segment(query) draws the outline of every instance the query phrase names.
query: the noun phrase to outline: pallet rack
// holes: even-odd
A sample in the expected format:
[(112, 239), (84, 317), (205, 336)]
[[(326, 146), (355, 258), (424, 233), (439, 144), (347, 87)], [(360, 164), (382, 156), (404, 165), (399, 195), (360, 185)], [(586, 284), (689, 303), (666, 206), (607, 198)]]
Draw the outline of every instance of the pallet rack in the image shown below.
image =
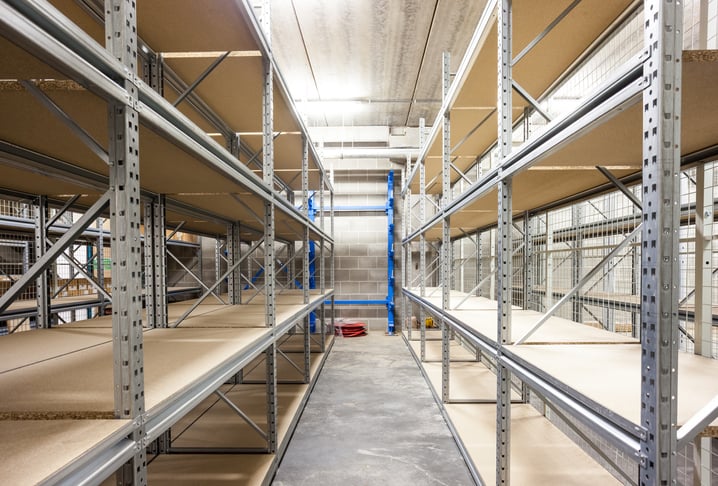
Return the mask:
[[(2, 477), (13, 483), (99, 484), (115, 471), (124, 485), (177, 480), (163, 468), (182, 452), (181, 462), (210, 470), (228, 468), (251, 483), (266, 483), (272, 476), (331, 342), (324, 339), (326, 322), (333, 317), (333, 223), (327, 233), (323, 213), (318, 225), (309, 220), (309, 190), (318, 192), (322, 208), (326, 190), (333, 208), (333, 189), (271, 55), (267, 7), (260, 26), (248, 1), (225, 0), (207, 5), (189, 1), (143, 2), (76, 0), (0, 2), (0, 47), (4, 70), (0, 100), (6, 115), (0, 125), (2, 190), (7, 197), (37, 201), (37, 259), (0, 299), (0, 313), (5, 311), (28, 284), (38, 286), (38, 330), (4, 337), (0, 381), (3, 396), (0, 435), (12, 454), (3, 462)], [(52, 307), (45, 284), (48, 267), (100, 217), (108, 219), (112, 270), (111, 315), (54, 328), (47, 318)], [(167, 305), (167, 240), (180, 230), (217, 239), (227, 252), (217, 251), (217, 278), (198, 299)], [(246, 424), (262, 438), (260, 447), (238, 442), (178, 450), (172, 435), (187, 414), (200, 414), (212, 396), (228, 405), (235, 419)], [(54, 221), (47, 218), (50, 206), (83, 214), (53, 242), (45, 240)], [(259, 254), (264, 278), (251, 292), (241, 292), (245, 281), (251, 282), (248, 261)], [(308, 319), (312, 311), (320, 315), (321, 339), (312, 347)], [(319, 264), (319, 289), (309, 291), (309, 264)], [(309, 262), (309, 241), (318, 242), (317, 262)], [(290, 263), (292, 272), (281, 289), (280, 274)], [(245, 410), (236, 405), (236, 397), (253, 397)], [(277, 264), (280, 248), (286, 248), (288, 261)], [(236, 452), (262, 453), (238, 461)], [(206, 300), (213, 293), (226, 305)], [(40, 465), (26, 458), (47, 457)]]
[[(418, 206), (420, 226), (403, 226), (404, 324), (408, 323), (413, 305), (419, 309), (421, 332), (418, 341), (406, 325), (404, 335), (444, 411), (478, 484), (605, 483), (615, 480), (602, 469), (602, 465), (627, 484), (666, 484), (677, 479), (677, 455), (696, 441), (698, 454), (715, 431), (718, 389), (713, 385), (716, 362), (709, 357), (712, 328), (712, 262), (713, 182), (696, 184), (701, 200), (682, 209), (680, 172), (698, 164), (698, 177), (704, 178), (703, 163), (716, 158), (715, 116), (717, 55), (715, 51), (682, 51), (682, 6), (670, 1), (553, 2), (490, 0), (452, 82), (448, 54), (444, 59), (444, 102), (415, 166), (406, 168), (403, 189), (405, 221), (411, 221), (412, 207)], [(574, 261), (571, 286), (553, 288), (553, 243), (573, 232), (574, 243), (587, 235), (578, 211), (562, 235), (534, 230), (535, 215), (614, 190), (636, 206), (637, 217), (614, 218), (605, 233), (607, 247), (592, 269)], [(620, 26), (642, 16), (642, 47), (611, 71), (582, 98), (557, 115), (546, 110), (545, 100)], [(706, 242), (696, 243), (695, 294), (702, 294), (694, 313), (697, 355), (680, 353), (679, 316), (694, 310), (679, 300), (679, 235), (684, 216), (696, 206), (704, 208), (695, 226), (703, 229)], [(573, 302), (575, 311), (591, 299), (626, 303), (639, 319), (626, 336), (580, 324), (580, 311), (566, 319), (554, 315), (563, 304)], [(617, 257), (631, 256), (640, 272), (633, 280), (636, 290), (627, 298), (615, 292), (576, 293)], [(458, 291), (451, 272), (453, 261), (476, 263), (469, 291)], [(453, 248), (466, 242), (475, 245), (478, 257), (454, 259)], [(544, 285), (540, 286), (533, 254), (540, 245), (545, 250)], [(548, 423), (549, 416), (588, 450), (596, 462)], [(427, 245), (437, 246), (437, 273), (427, 270)], [(432, 314), (442, 329), (428, 338), (423, 313)], [(411, 275), (413, 245), (418, 244), (419, 276)], [(486, 267), (485, 247), (495, 247), (495, 266)], [(616, 458), (626, 458), (636, 473), (627, 473)], [(710, 464), (704, 467), (702, 482), (710, 484)], [(625, 186), (638, 183), (636, 192)]]

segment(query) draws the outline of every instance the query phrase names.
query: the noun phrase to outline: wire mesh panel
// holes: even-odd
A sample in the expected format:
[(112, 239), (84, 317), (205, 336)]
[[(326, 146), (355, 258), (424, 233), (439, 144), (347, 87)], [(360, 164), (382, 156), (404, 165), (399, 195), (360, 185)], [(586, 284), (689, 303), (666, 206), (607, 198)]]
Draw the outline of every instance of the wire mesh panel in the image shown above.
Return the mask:
[(523, 308), (527, 303), (526, 280), (525, 282), (526, 244), (524, 238), (524, 219), (514, 220), (514, 227), (512, 231), (512, 305), (518, 306)]
[[(679, 315), (681, 330), (680, 350), (688, 352), (718, 358), (718, 333), (715, 326), (715, 315), (718, 308), (718, 248), (714, 242), (716, 237), (715, 212), (715, 199), (718, 194), (718, 173), (716, 162), (711, 162), (683, 171), (681, 178), (681, 221), (679, 249), (680, 259)], [(704, 349), (698, 349), (695, 342), (698, 332), (706, 345)], [(702, 324), (707, 333), (697, 328)]]
[(495, 229), (489, 229), (479, 233), (479, 256), (477, 286), (476, 295), (492, 299), (496, 299), (496, 288), (497, 284), (496, 267), (496, 233)]

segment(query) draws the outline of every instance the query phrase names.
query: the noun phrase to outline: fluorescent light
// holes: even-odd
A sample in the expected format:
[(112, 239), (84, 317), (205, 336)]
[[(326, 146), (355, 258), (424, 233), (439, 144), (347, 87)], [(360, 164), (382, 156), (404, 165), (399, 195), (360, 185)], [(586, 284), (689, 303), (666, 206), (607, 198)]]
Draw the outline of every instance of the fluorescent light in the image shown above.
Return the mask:
[[(161, 53), (163, 58), (167, 59), (192, 58), (217, 58), (225, 54), (226, 51), (198, 51), (196, 52), (165, 52)], [(261, 57), (261, 52), (254, 50), (249, 50), (245, 51), (231, 51), (228, 57)]]

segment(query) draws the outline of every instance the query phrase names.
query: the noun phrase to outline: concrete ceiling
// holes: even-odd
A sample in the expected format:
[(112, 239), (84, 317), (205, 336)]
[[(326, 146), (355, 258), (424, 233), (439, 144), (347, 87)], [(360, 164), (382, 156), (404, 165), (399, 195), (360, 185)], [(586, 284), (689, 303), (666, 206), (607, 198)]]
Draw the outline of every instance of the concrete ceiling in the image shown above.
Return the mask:
[(456, 71), (485, 5), (485, 0), (271, 0), (272, 45), (275, 57), (292, 94), (307, 117), (308, 126), (387, 126), (391, 127), (418, 126), (420, 117), (424, 117), (428, 126), (432, 123), (441, 105), (442, 51), (451, 52), (451, 71)]

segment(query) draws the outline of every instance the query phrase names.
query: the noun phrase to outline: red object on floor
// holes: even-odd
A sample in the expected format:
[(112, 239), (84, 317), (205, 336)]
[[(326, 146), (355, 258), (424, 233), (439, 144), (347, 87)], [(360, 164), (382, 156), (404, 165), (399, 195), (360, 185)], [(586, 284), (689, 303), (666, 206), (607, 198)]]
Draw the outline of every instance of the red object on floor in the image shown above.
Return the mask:
[(367, 335), (366, 324), (362, 322), (352, 321), (335, 321), (335, 335), (345, 337), (358, 337), (362, 336)]

